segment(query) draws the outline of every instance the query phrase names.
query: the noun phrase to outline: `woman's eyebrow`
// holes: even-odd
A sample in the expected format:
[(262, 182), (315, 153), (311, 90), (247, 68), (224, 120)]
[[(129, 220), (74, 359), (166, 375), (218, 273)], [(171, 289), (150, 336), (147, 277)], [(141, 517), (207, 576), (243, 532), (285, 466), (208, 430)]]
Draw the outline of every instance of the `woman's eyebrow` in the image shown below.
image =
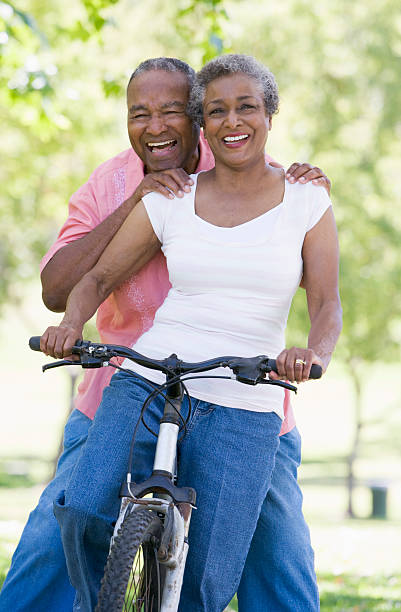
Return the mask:
[[(250, 94), (248, 95), (239, 96), (235, 99), (238, 101), (242, 101), (246, 99), (250, 99), (250, 98), (254, 99), (256, 98), (252, 95)], [(207, 101), (207, 105), (212, 104), (220, 104), (224, 103), (224, 99), (215, 99), (208, 102)]]

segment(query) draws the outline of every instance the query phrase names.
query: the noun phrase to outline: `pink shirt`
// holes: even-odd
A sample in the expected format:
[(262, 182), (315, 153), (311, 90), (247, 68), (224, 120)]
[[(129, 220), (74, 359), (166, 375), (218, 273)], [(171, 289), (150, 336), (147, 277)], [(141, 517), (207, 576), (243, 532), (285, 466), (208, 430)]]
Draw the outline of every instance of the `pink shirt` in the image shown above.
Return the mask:
[[(72, 196), (69, 205), (69, 215), (56, 241), (42, 260), (40, 268), (41, 271), (57, 251), (75, 240), (84, 236), (98, 225), (129, 197), (130, 197), (144, 177), (144, 164), (132, 149), (128, 149), (102, 164), (93, 172), (88, 181)], [(130, 278), (114, 291), (98, 309), (96, 322), (100, 337), (102, 342), (132, 346), (141, 335), (151, 327), (155, 312), (163, 302), (170, 288), (165, 259), (161, 251), (136, 275)], [(103, 389), (108, 385), (115, 370), (111, 367), (91, 370), (85, 370), (84, 377), (78, 388), (74, 406), (92, 419), (101, 400)], [(201, 133), (200, 142), (200, 156), (196, 172), (214, 167), (214, 158)], [(280, 434), (288, 433), (295, 425), (295, 421), (287, 390), (284, 402), (285, 417)]]

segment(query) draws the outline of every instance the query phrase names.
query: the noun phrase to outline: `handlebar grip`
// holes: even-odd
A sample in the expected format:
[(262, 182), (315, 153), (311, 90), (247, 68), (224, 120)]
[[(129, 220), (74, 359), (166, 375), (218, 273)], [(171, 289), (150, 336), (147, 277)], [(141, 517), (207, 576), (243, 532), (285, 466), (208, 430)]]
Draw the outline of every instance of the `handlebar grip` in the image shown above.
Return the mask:
[(31, 349), (32, 350), (36, 351), (40, 351), (40, 344), (41, 336), (34, 336), (29, 339), (29, 346)]
[[(41, 336), (34, 336), (29, 339), (29, 347), (34, 351), (39, 351), (40, 353), (40, 344)], [(79, 347), (82, 345), (83, 341), (79, 339), (77, 339), (75, 343), (75, 347)], [(75, 350), (71, 351), (74, 352), (74, 351)]]
[[(321, 366), (317, 364), (312, 364), (311, 370), (309, 375), (309, 379), (320, 379), (322, 375), (323, 371)], [(269, 359), (269, 365), (273, 371), (277, 373), (277, 367), (276, 360), (274, 359)]]

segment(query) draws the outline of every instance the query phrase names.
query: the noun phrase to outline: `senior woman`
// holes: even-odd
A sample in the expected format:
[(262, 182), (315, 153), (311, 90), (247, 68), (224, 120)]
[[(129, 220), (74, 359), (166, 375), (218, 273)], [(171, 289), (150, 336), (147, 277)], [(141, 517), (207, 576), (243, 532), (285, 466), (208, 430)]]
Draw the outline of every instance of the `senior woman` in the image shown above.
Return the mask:
[[(215, 169), (191, 177), (195, 185), (181, 200), (166, 201), (160, 194), (149, 194), (135, 207), (94, 268), (71, 291), (63, 320), (58, 328), (48, 328), (42, 337), (41, 350), (56, 357), (68, 355), (83, 326), (110, 292), (149, 260), (161, 246), (166, 257), (172, 287), (151, 328), (135, 345), (135, 350), (160, 359), (175, 351), (185, 361), (197, 361), (222, 354), (249, 356), (263, 353), (278, 357), (279, 377), (300, 382), (307, 380), (311, 365), (316, 362), (326, 369), (341, 328), (341, 310), (338, 292), (338, 251), (335, 223), (329, 199), (324, 189), (285, 182), (283, 170), (265, 165), (264, 147), (279, 100), (274, 76), (252, 57), (227, 54), (208, 63), (197, 76), (188, 111), (202, 125), (216, 161)], [(180, 604), (181, 612), (222, 612), (237, 589), (262, 504), (269, 489), (283, 413), (283, 390), (269, 386), (248, 387), (231, 380), (207, 380), (200, 378), (187, 383), (195, 408), (187, 434), (180, 444), (179, 486), (190, 485), (197, 490), (198, 509), (194, 512), (190, 529), (190, 544)], [(114, 522), (119, 511), (118, 488), (124, 476), (131, 434), (143, 402), (153, 387), (120, 371), (106, 390), (67, 491), (61, 493), (54, 507), (61, 529), (71, 582), (77, 590), (76, 610), (90, 611), (95, 604)], [(302, 277), (311, 321), (307, 347), (285, 348), (285, 329), (290, 303)], [(155, 440), (145, 428), (140, 428), (136, 446), (135, 481), (150, 476)], [(124, 364), (154, 383), (163, 382), (159, 374), (129, 362)], [(163, 401), (155, 402), (148, 417), (150, 425), (156, 425), (163, 409)], [(235, 516), (227, 516), (227, 507), (235, 508)], [(293, 609), (288, 601), (280, 609)]]

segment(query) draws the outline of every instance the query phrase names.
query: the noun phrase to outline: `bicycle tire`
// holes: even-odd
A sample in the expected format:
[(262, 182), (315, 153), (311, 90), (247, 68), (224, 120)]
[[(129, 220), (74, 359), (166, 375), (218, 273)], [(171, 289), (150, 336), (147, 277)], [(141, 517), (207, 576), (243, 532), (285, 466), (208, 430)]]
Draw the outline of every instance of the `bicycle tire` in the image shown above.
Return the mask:
[(163, 529), (162, 521), (153, 511), (146, 508), (139, 508), (126, 515), (116, 536), (106, 564), (105, 571), (100, 588), (96, 612), (160, 612), (164, 579), (164, 569), (157, 560), (157, 550)]

